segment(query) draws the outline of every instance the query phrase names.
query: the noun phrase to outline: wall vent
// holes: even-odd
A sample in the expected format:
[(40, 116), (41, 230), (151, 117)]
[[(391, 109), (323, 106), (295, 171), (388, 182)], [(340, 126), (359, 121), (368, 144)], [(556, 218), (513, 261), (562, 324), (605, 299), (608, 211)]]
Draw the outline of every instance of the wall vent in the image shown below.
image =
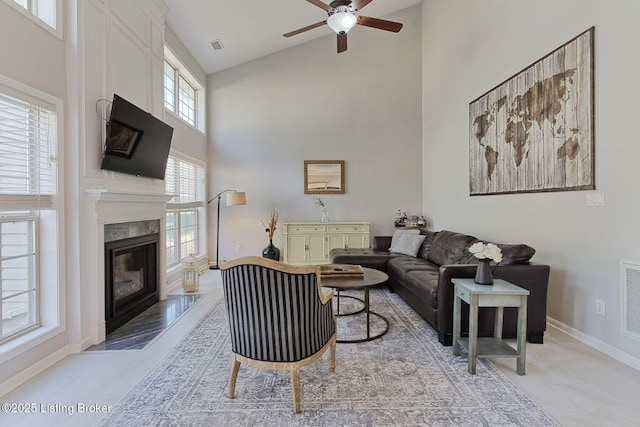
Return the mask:
[(631, 338), (640, 342), (640, 263), (636, 263), (625, 261), (621, 261), (621, 285), (622, 305), (621, 309), (622, 317), (622, 335)]

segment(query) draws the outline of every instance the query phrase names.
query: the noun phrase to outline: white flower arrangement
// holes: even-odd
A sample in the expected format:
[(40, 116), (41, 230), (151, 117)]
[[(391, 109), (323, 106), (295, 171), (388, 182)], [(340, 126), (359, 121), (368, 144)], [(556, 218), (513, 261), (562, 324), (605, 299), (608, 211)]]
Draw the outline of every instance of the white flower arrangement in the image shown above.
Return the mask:
[(477, 242), (469, 247), (469, 252), (474, 256), (479, 259), (489, 259), (497, 263), (501, 262), (503, 258), (500, 248), (496, 245), (492, 243), (486, 244), (482, 242)]

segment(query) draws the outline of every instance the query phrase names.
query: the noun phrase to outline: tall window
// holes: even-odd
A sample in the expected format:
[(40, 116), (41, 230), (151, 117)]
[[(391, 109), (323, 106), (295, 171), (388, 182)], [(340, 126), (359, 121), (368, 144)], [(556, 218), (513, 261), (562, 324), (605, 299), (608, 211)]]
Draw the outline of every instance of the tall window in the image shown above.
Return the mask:
[[(2, 85), (0, 80), (0, 287), (2, 302), (0, 306), (0, 343), (40, 326), (41, 303), (41, 280), (55, 281), (56, 274), (50, 274), (57, 270), (56, 244), (50, 241), (52, 236), (56, 236), (55, 205), (57, 182), (56, 146), (57, 142), (57, 119), (56, 106), (39, 104), (33, 99)], [(46, 251), (48, 255), (46, 261), (39, 255)]]
[[(170, 111), (178, 115), (179, 117), (192, 126), (196, 127), (196, 112), (197, 92), (194, 84), (189, 81), (177, 67), (167, 60), (165, 60), (165, 108)], [(176, 91), (176, 82), (178, 82), (178, 86)]]
[(195, 126), (196, 95), (196, 90), (181, 74), (179, 77), (179, 85), (178, 98), (179, 104), (178, 113), (181, 118), (191, 125)]
[(200, 132), (205, 133), (205, 115), (206, 111), (205, 102), (205, 91), (204, 86), (199, 83), (199, 81), (177, 56), (173, 53), (169, 47), (165, 45), (164, 54), (164, 93), (165, 109), (179, 118), (187, 124), (199, 130)]
[(204, 167), (191, 162), (170, 156), (167, 163), (167, 168), (165, 176), (166, 193), (174, 195), (167, 205), (166, 222), (166, 245), (167, 267), (177, 265), (182, 259), (190, 254), (200, 254), (200, 220), (204, 206)]
[(60, 0), (12, 0), (12, 3), (20, 6), (32, 15), (38, 18), (38, 20), (55, 30), (58, 28), (57, 21), (57, 12)]
[(175, 113), (176, 99), (176, 70), (169, 62), (165, 60), (164, 67), (164, 87), (165, 89), (164, 94), (165, 104), (165, 108)]

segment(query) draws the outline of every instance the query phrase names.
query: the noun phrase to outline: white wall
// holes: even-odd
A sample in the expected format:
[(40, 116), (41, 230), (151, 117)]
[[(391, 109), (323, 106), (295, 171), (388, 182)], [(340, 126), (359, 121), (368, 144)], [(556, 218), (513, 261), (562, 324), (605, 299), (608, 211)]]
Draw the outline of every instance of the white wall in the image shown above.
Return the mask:
[[(246, 255), (259, 255), (269, 241), (260, 221), (272, 206), (281, 212), (281, 223), (291, 221), (320, 221), (320, 212), (311, 197), (303, 193), (303, 160), (346, 160), (346, 194), (322, 196), (331, 221), (363, 220), (371, 222), (372, 234), (392, 233), (395, 210), (419, 213), (422, 205), (420, 103), (420, 6), (415, 6), (384, 18), (404, 22), (404, 28), (397, 34), (358, 26), (349, 33), (349, 50), (341, 54), (336, 54), (336, 35), (330, 35), (212, 75), (209, 80), (210, 130), (210, 159), (209, 198), (225, 188), (246, 191), (248, 206), (221, 207), (220, 260)], [(209, 208), (210, 254), (215, 257), (215, 201)], [(279, 227), (274, 238), (274, 244), (282, 249), (282, 235)]]
[[(640, 343), (620, 335), (620, 260), (640, 261), (640, 247), (637, 242), (637, 219), (640, 209), (637, 184), (640, 180), (640, 170), (637, 166), (640, 150), (634, 126), (640, 113), (636, 95), (639, 91), (640, 59), (633, 47), (640, 37), (637, 19), (640, 14), (640, 1), (620, 0), (613, 5), (597, 0), (549, 0), (518, 2), (503, 0), (461, 0), (454, 2), (425, 0), (423, 4), (423, 148), (424, 208), (433, 222), (433, 228), (458, 230), (494, 241), (531, 244), (537, 251), (533, 260), (551, 265), (548, 305), (548, 316), (588, 336), (588, 341), (639, 358)], [(468, 187), (468, 103), (595, 24), (595, 163), (596, 191), (605, 194), (606, 206), (601, 208), (586, 207), (586, 191), (480, 196), (470, 197)], [(595, 314), (595, 299), (603, 299), (606, 304), (606, 317)]]

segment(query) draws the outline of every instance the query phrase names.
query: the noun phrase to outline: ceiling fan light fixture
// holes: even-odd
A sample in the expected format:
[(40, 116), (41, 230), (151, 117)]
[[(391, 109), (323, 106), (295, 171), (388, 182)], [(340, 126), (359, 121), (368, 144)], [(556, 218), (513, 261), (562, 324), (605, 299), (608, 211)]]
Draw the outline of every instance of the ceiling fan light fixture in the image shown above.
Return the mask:
[(349, 30), (355, 26), (357, 22), (357, 18), (353, 12), (345, 11), (337, 11), (330, 16), (327, 20), (327, 24), (332, 30), (338, 34), (346, 34)]

